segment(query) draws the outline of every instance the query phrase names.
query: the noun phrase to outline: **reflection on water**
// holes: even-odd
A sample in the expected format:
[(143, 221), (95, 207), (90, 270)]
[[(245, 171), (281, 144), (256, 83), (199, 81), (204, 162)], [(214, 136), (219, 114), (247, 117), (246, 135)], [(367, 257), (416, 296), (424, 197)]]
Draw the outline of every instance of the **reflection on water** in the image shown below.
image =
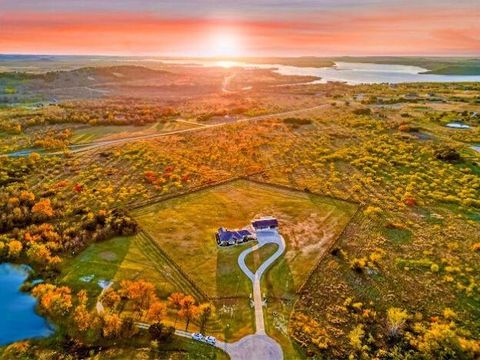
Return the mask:
[(312, 83), (325, 83), (331, 81), (336, 81), (345, 82), (349, 84), (372, 83), (394, 83), (417, 82), (476, 82), (480, 81), (480, 76), (421, 74), (429, 70), (415, 66), (363, 63), (336, 62), (335, 67), (314, 68), (316, 67), (302, 67), (273, 64), (250, 64), (241, 62), (227, 61), (214, 61), (191, 59), (193, 60), (159, 60), (164, 63), (198, 66), (231, 68), (236, 66), (246, 68), (272, 69), (279, 74), (286, 75), (314, 76), (322, 78)]

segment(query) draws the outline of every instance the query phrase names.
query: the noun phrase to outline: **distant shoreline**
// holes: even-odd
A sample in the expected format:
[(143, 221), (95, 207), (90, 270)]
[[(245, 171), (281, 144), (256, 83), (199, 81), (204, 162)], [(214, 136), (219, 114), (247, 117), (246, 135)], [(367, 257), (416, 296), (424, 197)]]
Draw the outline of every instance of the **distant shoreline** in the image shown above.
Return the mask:
[(292, 57), (241, 57), (231, 58), (197, 57), (140, 56), (136, 57), (128, 56), (73, 55), (26, 55), (0, 54), (0, 67), (20, 63), (24, 64), (40, 63), (45, 64), (57, 62), (64, 62), (62, 63), (89, 61), (89, 63), (96, 62), (100, 63), (111, 60), (128, 60), (137, 59), (140, 61), (145, 61), (151, 59), (160, 60), (164, 59), (169, 60), (196, 60), (200, 59), (203, 61), (232, 61), (243, 62), (251, 64), (273, 64), (301, 67), (317, 67), (315, 68), (333, 67), (337, 61), (342, 62), (369, 63), (375, 64), (396, 65), (417, 66), (428, 70), (423, 74), (450, 75), (480, 75), (480, 57), (431, 57), (409, 56), (364, 56), (318, 57), (314, 56)]

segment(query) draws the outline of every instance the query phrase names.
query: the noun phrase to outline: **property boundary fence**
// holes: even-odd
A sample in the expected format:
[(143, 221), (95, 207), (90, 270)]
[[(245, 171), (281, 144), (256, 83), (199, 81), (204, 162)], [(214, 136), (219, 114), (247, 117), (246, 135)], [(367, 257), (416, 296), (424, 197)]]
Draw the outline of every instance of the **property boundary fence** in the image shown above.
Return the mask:
[[(281, 184), (268, 182), (250, 178), (250, 177), (258, 174), (253, 174), (246, 176), (246, 180), (257, 184), (262, 185), (273, 187), (282, 190), (291, 191), (306, 194), (310, 194), (316, 196), (332, 199), (333, 200), (347, 202), (356, 205), (360, 205), (360, 203), (356, 201), (350, 199), (346, 199), (326, 194), (321, 193), (313, 192), (309, 190), (301, 189)], [(264, 171), (260, 172), (263, 173)]]
[(143, 201), (139, 202), (133, 202), (127, 203), (122, 207), (129, 207), (129, 209), (134, 210), (156, 203), (176, 198), (181, 197), (204, 190), (225, 184), (233, 182), (239, 180), (247, 180), (252, 181), (248, 178), (251, 176), (257, 175), (264, 172), (263, 170), (249, 174), (240, 176), (229, 177), (212, 183), (208, 183), (200, 185), (190, 188), (178, 193), (165, 195), (155, 196)]
[(174, 259), (173, 259), (158, 245), (153, 237), (149, 233), (142, 229), (141, 233), (142, 232), (148, 239), (157, 249), (167, 261), (169, 265), (173, 267), (177, 271), (187, 280), (192, 287), (198, 294), (195, 295), (200, 296), (204, 299), (201, 300), (206, 300), (211, 298), (201, 289), (191, 277), (176, 263)]
[(310, 280), (314, 273), (315, 273), (327, 254), (330, 252), (333, 247), (344, 235), (356, 216), (359, 212), (361, 208), (359, 205), (350, 219), (344, 227), (341, 233), (337, 237), (333, 238), (319, 258), (315, 265), (309, 272), (303, 283), (300, 285), (296, 291), (296, 294), (299, 295), (302, 293), (303, 289)]
[[(325, 249), (316, 263), (309, 272), (303, 283), (294, 291), (297, 295), (301, 294), (305, 286), (310, 280), (313, 274), (318, 268), (326, 255), (332, 248), (344, 235), (347, 229), (359, 212), (362, 207), (362, 203), (349, 199), (345, 199), (334, 196), (297, 188), (286, 185), (253, 179), (252, 176), (258, 175), (266, 172), (263, 170), (240, 176), (230, 177), (213, 183), (209, 183), (200, 185), (175, 194), (162, 195), (151, 198), (141, 202), (134, 203), (134, 202), (123, 205), (131, 208), (128, 210), (136, 210), (152, 204), (181, 197), (204, 190), (226, 184), (241, 180), (245, 180), (260, 185), (275, 188), (286, 191), (293, 191), (299, 193), (327, 198), (337, 201), (346, 202), (357, 206), (356, 210), (340, 234), (331, 241)], [(208, 296), (184, 270), (159, 246), (148, 232), (141, 228), (141, 232), (152, 242), (169, 262), (190, 284), (194, 288), (206, 299), (215, 300), (224, 300), (238, 298), (245, 298), (236, 296), (232, 297), (222, 297)]]

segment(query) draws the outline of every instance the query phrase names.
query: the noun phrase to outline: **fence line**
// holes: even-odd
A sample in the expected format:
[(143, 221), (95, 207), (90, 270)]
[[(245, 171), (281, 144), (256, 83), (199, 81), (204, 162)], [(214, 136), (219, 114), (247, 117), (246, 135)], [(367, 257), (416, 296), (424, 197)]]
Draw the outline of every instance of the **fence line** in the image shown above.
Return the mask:
[(356, 205), (360, 205), (360, 203), (354, 200), (342, 198), (331, 195), (321, 193), (313, 192), (308, 189), (308, 190), (297, 188), (282, 184), (268, 182), (250, 178), (250, 177), (258, 174), (246, 175), (248, 181), (261, 185), (273, 187), (283, 190), (297, 192), (305, 194), (309, 194), (322, 197), (328, 198), (333, 200), (347, 202)]
[(162, 255), (163, 256), (169, 261), (171, 266), (175, 268), (190, 284), (204, 299), (208, 299), (210, 298), (195, 282), (188, 274), (184, 272), (178, 264), (159, 246), (158, 245), (155, 240), (149, 233), (144, 230), (140, 231), (147, 237)]
[(245, 175), (229, 177), (212, 183), (203, 184), (190, 188), (178, 193), (170, 194), (155, 196), (144, 201), (135, 203), (135, 202), (127, 203), (122, 207), (128, 207), (133, 210), (135, 210), (155, 203), (177, 198), (211, 188), (240, 180), (248, 180), (250, 181), (249, 177), (265, 172), (263, 171), (264, 170)]
[(322, 254), (317, 262), (313, 268), (309, 272), (306, 278), (299, 288), (296, 290), (296, 294), (299, 295), (302, 293), (303, 289), (317, 270), (324, 259), (326, 254), (331, 251), (333, 247), (345, 234), (348, 228), (353, 222), (355, 218), (359, 213), (361, 206), (359, 206), (343, 229), (341, 233), (331, 241), (325, 249), (323, 254)]

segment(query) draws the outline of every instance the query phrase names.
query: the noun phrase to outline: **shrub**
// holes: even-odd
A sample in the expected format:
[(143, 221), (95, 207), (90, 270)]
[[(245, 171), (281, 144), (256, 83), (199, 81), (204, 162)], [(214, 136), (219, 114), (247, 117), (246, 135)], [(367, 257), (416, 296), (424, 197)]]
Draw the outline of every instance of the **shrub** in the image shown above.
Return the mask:
[(442, 148), (437, 148), (434, 152), (435, 157), (439, 160), (447, 162), (458, 162), (462, 159), (461, 158), (460, 154), (455, 149), (448, 147), (440, 147)]

